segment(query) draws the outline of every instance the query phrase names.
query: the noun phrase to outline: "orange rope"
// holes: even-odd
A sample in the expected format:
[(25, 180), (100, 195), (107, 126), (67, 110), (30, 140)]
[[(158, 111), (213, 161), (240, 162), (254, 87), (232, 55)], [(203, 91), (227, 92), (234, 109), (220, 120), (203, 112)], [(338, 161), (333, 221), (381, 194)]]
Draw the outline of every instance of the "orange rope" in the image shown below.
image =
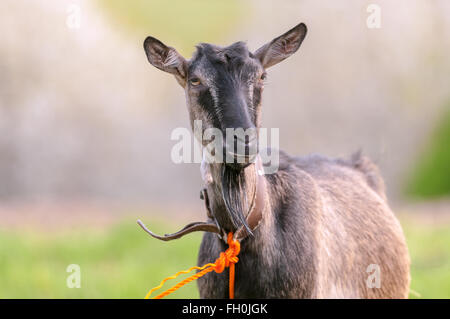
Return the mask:
[(192, 267), (187, 270), (181, 271), (172, 276), (166, 278), (161, 282), (159, 286), (155, 287), (149, 291), (145, 297), (145, 299), (149, 299), (151, 294), (162, 287), (167, 280), (174, 279), (181, 274), (188, 273), (195, 269), (201, 271), (185, 279), (174, 286), (153, 298), (154, 299), (160, 299), (177, 290), (186, 284), (199, 278), (212, 271), (220, 274), (225, 268), (230, 267), (229, 274), (229, 298), (234, 300), (234, 287), (235, 265), (238, 261), (237, 255), (240, 253), (240, 243), (236, 240), (233, 239), (233, 235), (230, 231), (227, 238), (227, 242), (229, 246), (226, 251), (221, 253), (214, 263), (208, 263), (201, 267)]

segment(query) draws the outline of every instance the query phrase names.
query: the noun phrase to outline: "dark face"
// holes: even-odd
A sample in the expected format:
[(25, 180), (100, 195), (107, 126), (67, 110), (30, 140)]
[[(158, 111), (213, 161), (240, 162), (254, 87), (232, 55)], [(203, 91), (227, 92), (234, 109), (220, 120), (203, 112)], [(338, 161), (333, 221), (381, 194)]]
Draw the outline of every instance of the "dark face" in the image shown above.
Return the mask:
[[(179, 84), (184, 88), (192, 127), (197, 138), (201, 138), (202, 145), (207, 148), (214, 142), (214, 151), (223, 153), (222, 158), (227, 165), (214, 166), (215, 170), (220, 172), (215, 185), (216, 192), (221, 192), (222, 201), (213, 201), (221, 207), (213, 207), (215, 218), (224, 230), (233, 231), (242, 225), (251, 233), (246, 220), (248, 209), (245, 172), (243, 168), (251, 164), (257, 153), (257, 130), (260, 126), (261, 110), (261, 99), (266, 69), (284, 60), (298, 50), (307, 32), (306, 26), (302, 23), (287, 32), (269, 42), (253, 53), (249, 51), (243, 42), (238, 42), (224, 48), (209, 44), (200, 44), (191, 60), (187, 61), (173, 48), (167, 46), (153, 37), (147, 37), (144, 46), (149, 62), (157, 68), (174, 75)], [(220, 147), (217, 147), (217, 135), (212, 139), (205, 138), (208, 131), (220, 132)], [(201, 121), (201, 137), (197, 136), (197, 121)]]
[[(166, 46), (155, 38), (149, 37), (145, 40), (144, 45), (149, 62), (156, 67), (162, 70), (173, 74), (185, 91), (192, 129), (195, 121), (201, 121), (203, 131), (214, 128), (219, 130), (222, 134), (224, 160), (230, 165), (239, 168), (246, 167), (257, 151), (257, 130), (260, 126), (261, 110), (261, 99), (266, 73), (265, 69), (285, 59), (297, 51), (306, 34), (306, 28), (305, 24), (300, 24), (284, 34), (274, 39), (253, 53), (249, 51), (244, 42), (238, 42), (226, 47), (221, 47), (209, 44), (200, 44), (191, 60), (187, 61), (172, 48)], [(205, 147), (211, 140), (201, 140)], [(231, 134), (229, 129), (234, 129), (236, 134)], [(231, 163), (226, 155), (231, 155)]]
[[(249, 51), (244, 43), (239, 42), (223, 48), (207, 44), (202, 44), (197, 47), (197, 51), (192, 59), (188, 62), (187, 81), (185, 89), (190, 117), (192, 126), (195, 120), (201, 120), (203, 130), (210, 128), (218, 128), (222, 133), (224, 144), (224, 154), (232, 152), (236, 161), (232, 164), (237, 165), (237, 156), (244, 156), (248, 161), (251, 153), (256, 151), (257, 139), (256, 128), (260, 126), (261, 97), (266, 73), (260, 61)], [(233, 138), (227, 139), (227, 135), (232, 131), (226, 129), (243, 129), (235, 131)], [(225, 141), (233, 141), (237, 144), (241, 143), (242, 145), (230, 145)], [(244, 154), (238, 150), (244, 150)]]

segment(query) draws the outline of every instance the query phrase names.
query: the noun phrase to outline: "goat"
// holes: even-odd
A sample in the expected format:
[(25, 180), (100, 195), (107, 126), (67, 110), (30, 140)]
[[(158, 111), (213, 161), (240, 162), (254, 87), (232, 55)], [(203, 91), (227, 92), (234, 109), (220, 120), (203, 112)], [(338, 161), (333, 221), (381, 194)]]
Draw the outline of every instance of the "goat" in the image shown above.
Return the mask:
[[(349, 159), (332, 159), (317, 155), (296, 158), (280, 152), (279, 169), (274, 174), (261, 174), (261, 161), (258, 154), (252, 162), (248, 153), (244, 154), (244, 161), (236, 161), (239, 154), (235, 153), (231, 163), (202, 163), (202, 172), (205, 183), (205, 198), (210, 223), (199, 225), (189, 224), (181, 233), (196, 230), (207, 230), (202, 239), (198, 259), (200, 265), (210, 262), (227, 248), (220, 234), (234, 232), (241, 242), (241, 250), (236, 268), (235, 298), (407, 298), (409, 290), (409, 256), (401, 226), (388, 205), (383, 181), (376, 166), (366, 157), (357, 152)], [(217, 128), (225, 133), (226, 128), (259, 129), (261, 125), (261, 98), (267, 69), (289, 57), (298, 50), (307, 32), (306, 25), (302, 23), (269, 42), (254, 52), (250, 52), (244, 42), (238, 42), (226, 47), (201, 43), (190, 60), (186, 60), (173, 48), (152, 37), (145, 38), (144, 47), (149, 62), (157, 68), (174, 75), (179, 84), (184, 88), (192, 127), (195, 120), (202, 120), (202, 130)], [(212, 273), (197, 280), (201, 298), (226, 298), (228, 275)], [(371, 269), (376, 269), (380, 285), (370, 285)], [(244, 140), (245, 151), (257, 138)]]

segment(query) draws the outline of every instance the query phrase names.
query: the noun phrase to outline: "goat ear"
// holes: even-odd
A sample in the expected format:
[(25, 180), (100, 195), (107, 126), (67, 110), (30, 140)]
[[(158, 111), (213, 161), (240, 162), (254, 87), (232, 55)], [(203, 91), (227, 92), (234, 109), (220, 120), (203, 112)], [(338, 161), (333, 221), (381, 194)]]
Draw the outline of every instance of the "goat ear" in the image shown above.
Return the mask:
[(282, 35), (274, 39), (257, 50), (254, 54), (260, 61), (264, 68), (268, 68), (282, 61), (290, 56), (297, 51), (306, 35), (307, 31), (307, 26), (303, 23), (301, 23), (296, 26)]
[(186, 83), (187, 67), (187, 61), (173, 48), (167, 46), (157, 39), (150, 36), (145, 39), (144, 44), (144, 49), (146, 53), (148, 60), (152, 65), (161, 70), (170, 73), (174, 75), (179, 83), (184, 87)]

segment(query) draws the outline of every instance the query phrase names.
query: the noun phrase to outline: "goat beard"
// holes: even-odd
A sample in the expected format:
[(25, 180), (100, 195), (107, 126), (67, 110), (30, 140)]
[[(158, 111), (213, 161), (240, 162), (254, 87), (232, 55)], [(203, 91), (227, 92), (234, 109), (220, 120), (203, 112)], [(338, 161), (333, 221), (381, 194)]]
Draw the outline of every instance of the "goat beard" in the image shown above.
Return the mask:
[(229, 167), (228, 165), (222, 165), (222, 174), (221, 178), (222, 188), (222, 195), (226, 210), (227, 210), (232, 223), (236, 230), (243, 225), (249, 234), (253, 234), (247, 222), (244, 212), (248, 212), (247, 187), (244, 169), (237, 169), (233, 167)]

